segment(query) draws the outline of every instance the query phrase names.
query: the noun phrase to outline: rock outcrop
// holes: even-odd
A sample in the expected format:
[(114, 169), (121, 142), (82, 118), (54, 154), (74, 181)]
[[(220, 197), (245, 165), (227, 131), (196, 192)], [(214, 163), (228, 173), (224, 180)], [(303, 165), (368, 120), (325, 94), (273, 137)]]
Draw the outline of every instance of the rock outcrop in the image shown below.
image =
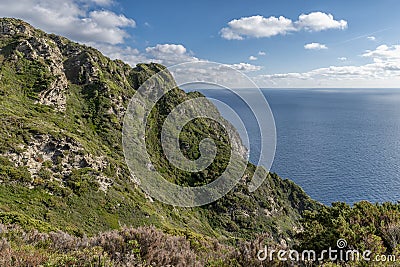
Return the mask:
[(64, 70), (63, 63), (63, 56), (57, 45), (50, 39), (34, 37), (22, 41), (17, 45), (16, 50), (22, 53), (25, 58), (36, 61), (46, 62), (46, 67), (50, 75), (53, 79), (48, 88), (39, 93), (39, 103), (55, 107), (56, 110), (65, 111), (66, 107), (66, 94), (68, 83)]

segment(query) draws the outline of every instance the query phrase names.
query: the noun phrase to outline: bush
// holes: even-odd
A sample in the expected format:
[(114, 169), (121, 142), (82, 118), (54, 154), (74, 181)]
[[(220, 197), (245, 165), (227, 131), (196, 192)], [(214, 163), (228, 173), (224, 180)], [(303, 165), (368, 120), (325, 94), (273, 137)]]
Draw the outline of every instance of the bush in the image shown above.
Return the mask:
[(76, 194), (81, 194), (87, 192), (90, 190), (98, 191), (99, 187), (99, 183), (95, 180), (95, 176), (99, 174), (93, 170), (89, 168), (84, 168), (82, 169), (73, 170), (66, 182), (67, 186), (71, 188)]
[(30, 173), (27, 169), (26, 167), (17, 167), (7, 166), (2, 165), (4, 166), (0, 166), (0, 178), (1, 176), (4, 181), (18, 181), (22, 183), (28, 183), (32, 182), (31, 174)]
[(78, 237), (59, 231), (44, 233), (34, 230), (27, 232), (16, 226), (0, 224), (0, 266), (7, 266), (119, 266), (219, 266), (262, 266), (256, 260), (257, 249), (268, 236), (262, 235), (253, 242), (246, 242), (238, 245), (238, 249), (221, 244), (217, 240), (207, 239), (201, 239), (200, 244), (193, 246), (188, 238), (183, 236), (173, 236), (162, 232), (154, 227), (126, 228), (101, 233), (90, 238), (85, 236)]

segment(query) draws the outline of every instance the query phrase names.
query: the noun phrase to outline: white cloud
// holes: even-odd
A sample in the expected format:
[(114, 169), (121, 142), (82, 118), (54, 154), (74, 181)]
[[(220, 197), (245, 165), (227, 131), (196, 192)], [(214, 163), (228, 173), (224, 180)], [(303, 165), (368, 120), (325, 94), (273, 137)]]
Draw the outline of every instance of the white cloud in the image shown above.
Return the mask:
[(238, 63), (236, 64), (225, 64), (225, 65), (237, 70), (244, 72), (252, 72), (261, 70), (263, 68), (260, 66), (258, 66), (247, 63)]
[(263, 51), (259, 51), (258, 54), (260, 56), (264, 56), (267, 54)]
[(298, 28), (303, 29), (310, 31), (321, 31), (331, 29), (342, 29), (342, 30), (347, 28), (347, 21), (343, 20), (338, 21), (334, 19), (333, 15), (320, 12), (313, 12), (309, 14), (303, 14), (299, 16), (299, 20), (294, 24), (296, 24)]
[(137, 63), (147, 63), (154, 62), (162, 64), (168, 66), (175, 65), (181, 63), (198, 61), (199, 59), (195, 57), (190, 53), (187, 50), (183, 45), (179, 44), (158, 44), (152, 47), (148, 47), (142, 52), (135, 48), (127, 46), (114, 45), (98, 43), (90, 43), (88, 44), (96, 48), (104, 54), (112, 59), (119, 59), (125, 62), (134, 67)]
[(114, 45), (98, 43), (89, 43), (90, 46), (94, 47), (103, 53), (103, 54), (112, 59), (119, 59), (132, 66), (134, 66), (139, 63), (150, 63), (151, 61), (158, 62), (156, 59), (150, 59), (146, 54), (142, 53), (137, 49), (128, 46), (124, 47), (118, 46), (119, 45)]
[(368, 36), (367, 38), (368, 40), (375, 41), (376, 39), (376, 37), (374, 36)]
[(229, 40), (242, 40), (246, 37), (253, 37), (257, 38), (268, 37), (279, 35), (283, 35), (301, 30), (314, 31), (321, 31), (331, 29), (339, 29), (343, 30), (347, 28), (347, 21), (343, 20), (335, 20), (332, 14), (328, 14), (321, 12), (313, 12), (309, 14), (301, 14), (296, 22), (294, 22), (290, 19), (282, 16), (278, 17), (273, 16), (266, 18), (260, 15), (248, 17), (243, 17), (239, 19), (235, 19), (228, 22), (228, 26), (221, 29), (220, 34), (222, 38)]
[(242, 74), (245, 72), (249, 72), (261, 69), (261, 67), (245, 63), (231, 64), (218, 64), (207, 61), (199, 61), (177, 66), (170, 69), (178, 84), (184, 84), (183, 88), (187, 89), (210, 88), (252, 88), (256, 85), (249, 79)]
[(291, 20), (281, 16), (277, 18), (273, 16), (267, 18), (257, 15), (258, 16), (244, 17), (239, 19), (235, 19), (229, 22), (227, 27), (223, 28), (220, 32), (221, 36), (225, 39), (231, 40), (234, 39), (238, 40), (242, 40), (244, 36), (256, 37), (257, 38), (266, 37), (270, 37), (276, 35), (282, 34), (282, 35), (295, 30), (295, 29)]
[(305, 45), (304, 44), (304, 48), (308, 50), (324, 50), (329, 48), (326, 45), (318, 43), (310, 43)]
[(173, 54), (182, 55), (186, 54), (186, 49), (183, 45), (179, 44), (158, 44), (154, 47), (147, 47), (146, 50), (147, 53), (156, 54)]
[(124, 15), (118, 15), (110, 11), (103, 10), (101, 11), (93, 11), (89, 13), (89, 16), (92, 21), (93, 22), (100, 27), (108, 28), (119, 27), (135, 27), (136, 25), (135, 21), (131, 19), (126, 18)]
[(7, 17), (14, 17), (22, 19), (47, 32), (51, 32), (68, 37), (73, 40), (87, 43), (92, 42), (100, 42), (114, 44), (123, 43), (125, 39), (129, 36), (124, 28), (129, 27), (135, 27), (135, 21), (124, 16), (105, 9), (100, 10), (96, 10), (89, 6), (90, 3), (105, 7), (113, 2), (109, 0), (92, 0), (87, 2), (75, 0), (22, 0), (18, 1), (10, 0), (4, 0), (0, 2), (0, 16)]
[(145, 48), (144, 52), (137, 49), (129, 46), (114, 45), (101, 43), (97, 43), (93, 42), (87, 44), (97, 49), (101, 52), (108, 57), (112, 59), (118, 59), (123, 61), (127, 63), (133, 67), (140, 63), (147, 63), (154, 62), (162, 64), (166, 66), (176, 65), (180, 63), (197, 61), (199, 60), (190, 53), (187, 50), (183, 45), (179, 44), (158, 44), (154, 46)]
[(114, 45), (94, 43), (88, 44), (98, 49), (107, 56), (113, 59), (119, 59), (133, 66), (139, 63), (147, 63), (154, 62), (162, 64), (166, 66), (176, 65), (180, 63), (198, 61), (199, 59), (193, 56), (183, 45), (179, 44), (158, 44), (154, 46), (145, 48), (145, 51), (141, 52), (137, 49), (128, 46), (126, 47), (122, 47), (118, 45)]
[(198, 61), (199, 59), (193, 56), (191, 52), (187, 52), (187, 49), (183, 45), (179, 44), (158, 44), (153, 47), (147, 47), (145, 50), (147, 54), (157, 62), (169, 66), (181, 63), (186, 62)]
[(373, 58), (374, 62), (380, 63), (381, 62), (387, 62), (396, 63), (400, 64), (400, 45), (386, 46), (388, 45), (380, 45), (382, 46), (378, 46), (375, 50), (368, 50), (361, 56), (366, 57)]
[(394, 87), (398, 88), (400, 83), (400, 45), (396, 45), (390, 46), (386, 45), (382, 45), (373, 50), (367, 50), (362, 56), (370, 59), (374, 62), (359, 66), (333, 66), (315, 69), (307, 72), (295, 73), (288, 73), (261, 75), (254, 78), (263, 86), (286, 87), (335, 87), (339, 88), (354, 87)]
[[(190, 62), (209, 62), (206, 60), (197, 58), (181, 44), (158, 44), (154, 46), (146, 48), (144, 52), (141, 52), (137, 49), (130, 47), (122, 47), (118, 45), (103, 44), (97, 43), (90, 43), (88, 44), (100, 50), (104, 54), (112, 59), (119, 59), (127, 63), (133, 67), (139, 63), (145, 63), (156, 62), (168, 66), (177, 65), (175, 64)], [(183, 73), (195, 73), (205, 75), (211, 75), (218, 76), (223, 74), (228, 70), (221, 68), (223, 67), (232, 68), (246, 73), (258, 71), (262, 69), (262, 67), (247, 63), (237, 63), (235, 64), (223, 64), (220, 69), (214, 69), (213, 74), (209, 71), (205, 72), (200, 68), (189, 70), (182, 70)]]
[(347, 58), (345, 57), (339, 57), (338, 60), (343, 61), (347, 61)]
[(115, 1), (111, 0), (79, 0), (83, 3), (86, 3), (91, 2), (97, 5), (102, 6), (108, 6), (110, 5)]
[(303, 75), (299, 73), (283, 73), (279, 74), (265, 75), (261, 76), (264, 77), (274, 79), (284, 79), (289, 78), (304, 79), (306, 78), (304, 74)]
[(236, 33), (230, 28), (229, 28), (225, 27), (227, 28), (222, 28), (220, 32), (221, 37), (228, 40), (243, 40), (243, 37)]
[(249, 58), (249, 60), (254, 61), (258, 59), (257, 57), (251, 55)]

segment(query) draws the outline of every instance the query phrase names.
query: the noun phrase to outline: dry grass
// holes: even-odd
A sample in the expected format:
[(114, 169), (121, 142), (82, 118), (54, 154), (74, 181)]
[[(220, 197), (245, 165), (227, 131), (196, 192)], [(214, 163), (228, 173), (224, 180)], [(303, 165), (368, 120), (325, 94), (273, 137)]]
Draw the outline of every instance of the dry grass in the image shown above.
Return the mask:
[(9, 226), (0, 224), (0, 266), (113, 266), (174, 266), (179, 267), (194, 266), (260, 266), (256, 259), (256, 254), (264, 239), (270, 237), (266, 235), (262, 236), (253, 242), (240, 243), (237, 248), (222, 244), (216, 240), (206, 239), (191, 240), (185, 237), (169, 235), (153, 227), (126, 228), (101, 233), (93, 237), (77, 237), (61, 231), (46, 233), (42, 233), (35, 230), (29, 232), (23, 231), (19, 226)]

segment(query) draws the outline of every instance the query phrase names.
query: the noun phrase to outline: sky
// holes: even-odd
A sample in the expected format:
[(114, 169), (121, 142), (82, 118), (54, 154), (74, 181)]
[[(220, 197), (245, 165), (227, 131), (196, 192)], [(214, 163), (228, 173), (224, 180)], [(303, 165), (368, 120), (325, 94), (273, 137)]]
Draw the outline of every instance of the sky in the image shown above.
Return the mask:
[(100, 0), (0, 0), (0, 17), (13, 17), (22, 19), (47, 32), (59, 34), (78, 42), (87, 44), (96, 48), (112, 59), (121, 59), (133, 66), (143, 62), (156, 62), (169, 66), (185, 62), (208, 61), (222, 63), (246, 74), (261, 87), (304, 88), (361, 88), (400, 87), (400, 0), (363, 1), (327, 0), (285, 0), (273, 1), (263, 0), (241, 1), (234, 0), (224, 1), (158, 1)]

